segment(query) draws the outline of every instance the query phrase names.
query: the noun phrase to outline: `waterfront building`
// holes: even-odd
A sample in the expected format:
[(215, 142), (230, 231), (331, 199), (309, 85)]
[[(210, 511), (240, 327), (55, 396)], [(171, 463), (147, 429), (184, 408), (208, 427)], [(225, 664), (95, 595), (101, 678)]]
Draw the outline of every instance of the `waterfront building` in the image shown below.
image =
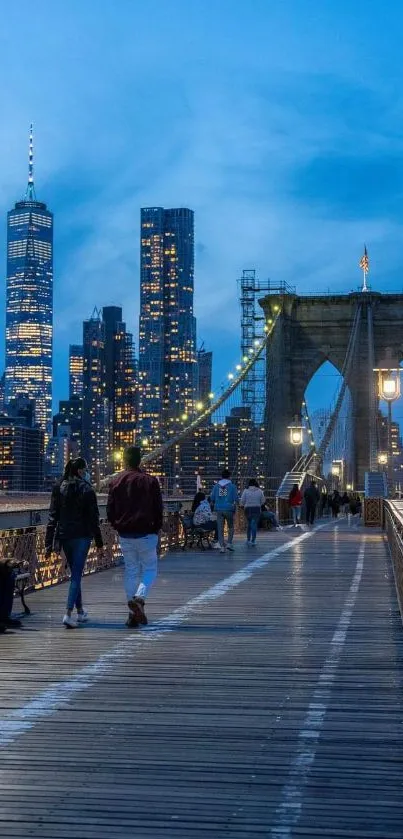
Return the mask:
[(105, 394), (105, 327), (100, 312), (95, 308), (91, 318), (83, 322), (83, 382), (82, 419), (82, 455), (87, 461), (92, 471), (93, 480), (96, 480), (105, 473), (110, 447), (110, 406)]
[(44, 430), (35, 424), (35, 402), (31, 399), (19, 396), (11, 399), (7, 406), (7, 413), (0, 414), (0, 487), (3, 491), (24, 492), (36, 492), (44, 490)]
[(17, 202), (7, 215), (7, 269), (6, 294), (5, 401), (6, 405), (12, 398), (23, 395), (35, 400), (35, 423), (44, 431), (46, 441), (51, 433), (52, 407), (52, 349), (53, 327), (53, 216), (44, 203), (37, 200), (34, 183), (32, 126), (30, 128), (28, 183), (24, 199)]
[(102, 313), (105, 335), (105, 394), (110, 406), (111, 430), (111, 444), (115, 457), (119, 457), (122, 451), (127, 446), (135, 443), (136, 414), (136, 392), (133, 338), (132, 334), (126, 330), (126, 325), (123, 320), (121, 307), (109, 306), (103, 308)]
[(196, 322), (193, 313), (194, 279), (194, 214), (190, 209), (182, 208), (165, 209), (160, 206), (141, 209), (141, 259), (139, 349), (139, 435), (155, 444), (169, 437), (194, 411), (197, 387)]
[(69, 398), (72, 399), (76, 397), (82, 397), (83, 393), (83, 345), (74, 344), (69, 346)]
[(209, 403), (210, 399), (210, 394), (212, 390), (212, 372), (213, 352), (204, 350), (204, 345), (197, 351), (197, 370), (198, 376), (197, 399), (204, 405)]

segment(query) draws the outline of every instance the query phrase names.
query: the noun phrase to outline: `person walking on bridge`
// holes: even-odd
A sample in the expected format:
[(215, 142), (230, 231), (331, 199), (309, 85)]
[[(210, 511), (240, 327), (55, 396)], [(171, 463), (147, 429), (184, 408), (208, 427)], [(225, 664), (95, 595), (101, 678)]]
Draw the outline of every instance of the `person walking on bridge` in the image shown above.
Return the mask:
[(124, 561), (124, 583), (129, 612), (127, 626), (134, 627), (148, 624), (145, 612), (145, 602), (151, 587), (157, 578), (158, 568), (157, 550), (158, 542), (158, 535), (163, 523), (163, 506), (161, 490), (157, 478), (148, 474), (140, 468), (141, 458), (140, 448), (130, 445), (124, 452), (124, 470), (115, 477), (110, 484), (107, 507), (107, 519), (118, 533)]
[(300, 524), (301, 516), (301, 512), (303, 497), (297, 483), (295, 483), (292, 488), (289, 495), (289, 503), (292, 513), (293, 521), (295, 527)]
[[(67, 462), (62, 481), (54, 487), (52, 494), (45, 540), (45, 555), (48, 559), (53, 551), (58, 552), (63, 551), (71, 573), (66, 612), (62, 622), (68, 628), (76, 628), (78, 624), (88, 621), (88, 615), (83, 606), (81, 582), (87, 557), (93, 537), (100, 559), (103, 555), (103, 541), (99, 521), (99, 513), (96, 495), (91, 483), (86, 460), (79, 457)], [(77, 611), (77, 621), (73, 616), (74, 607)]]
[[(214, 486), (210, 496), (213, 508), (217, 515), (218, 536), (220, 547), (220, 552), (225, 554), (225, 547), (230, 551), (234, 551), (233, 543), (234, 529), (234, 515), (238, 498), (238, 492), (236, 487), (231, 480), (231, 473), (228, 469), (224, 469), (222, 473), (222, 478)], [(224, 537), (224, 527), (226, 521), (228, 529), (228, 540), (225, 544)]]
[(256, 479), (252, 478), (249, 482), (248, 488), (243, 491), (240, 501), (240, 505), (244, 508), (245, 514), (247, 521), (247, 546), (255, 546), (258, 526), (261, 515), (261, 509), (265, 502), (265, 497), (263, 492), (260, 488)]
[(320, 499), (320, 494), (314, 480), (313, 479), (307, 488), (304, 493), (305, 506), (306, 510), (306, 520), (307, 524), (312, 526), (314, 523), (316, 512), (317, 506)]

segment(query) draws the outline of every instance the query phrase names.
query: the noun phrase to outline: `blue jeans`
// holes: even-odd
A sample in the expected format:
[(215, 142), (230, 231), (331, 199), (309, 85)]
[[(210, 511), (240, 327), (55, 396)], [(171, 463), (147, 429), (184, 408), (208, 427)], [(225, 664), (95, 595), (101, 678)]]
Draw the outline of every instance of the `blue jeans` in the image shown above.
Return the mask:
[(247, 538), (248, 542), (255, 543), (256, 539), (258, 525), (261, 513), (260, 507), (245, 507), (245, 512), (247, 519)]
[(67, 602), (67, 609), (71, 610), (76, 606), (77, 610), (82, 610), (81, 580), (83, 573), (85, 564), (91, 543), (91, 538), (85, 538), (81, 537), (67, 540), (62, 540), (61, 545), (71, 572), (71, 577)]
[(279, 523), (275, 515), (272, 511), (267, 510), (263, 510), (265, 511), (262, 511), (261, 516), (262, 521), (266, 520), (270, 522), (274, 528), (278, 528), (279, 527)]
[(223, 547), (225, 546), (224, 537), (224, 523), (227, 522), (228, 532), (228, 544), (232, 544), (234, 533), (234, 515), (233, 511), (217, 511), (217, 518), (218, 538), (220, 546)]

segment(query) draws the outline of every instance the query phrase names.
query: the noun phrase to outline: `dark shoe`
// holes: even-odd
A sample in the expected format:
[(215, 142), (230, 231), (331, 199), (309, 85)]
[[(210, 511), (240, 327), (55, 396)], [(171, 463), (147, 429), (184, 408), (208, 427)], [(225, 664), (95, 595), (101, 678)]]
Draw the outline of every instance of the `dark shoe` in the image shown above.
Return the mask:
[(23, 625), (21, 620), (15, 618), (9, 617), (3, 620), (6, 627), (11, 628), (21, 628)]
[(128, 602), (128, 606), (130, 610), (133, 614), (134, 618), (138, 624), (147, 625), (148, 621), (145, 612), (144, 608), (145, 602), (143, 598), (138, 597), (134, 597)]
[(135, 616), (131, 613), (130, 613), (125, 625), (129, 628), (137, 628), (139, 624), (138, 623), (134, 617)]

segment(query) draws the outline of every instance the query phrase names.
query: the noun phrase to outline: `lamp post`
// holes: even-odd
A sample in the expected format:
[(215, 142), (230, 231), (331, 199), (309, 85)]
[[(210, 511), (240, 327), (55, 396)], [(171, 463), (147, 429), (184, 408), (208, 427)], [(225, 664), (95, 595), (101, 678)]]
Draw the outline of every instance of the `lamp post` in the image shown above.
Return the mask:
[(301, 446), (302, 446), (303, 440), (304, 427), (300, 424), (295, 423), (295, 424), (288, 426), (289, 432), (290, 432), (289, 437), (290, 443), (294, 446), (295, 450), (295, 463), (297, 463), (299, 458)]
[(331, 473), (333, 478), (334, 485), (334, 489), (338, 489), (344, 482), (344, 464), (342, 460), (337, 459), (332, 461), (331, 469)]
[(386, 466), (388, 462), (388, 453), (386, 452), (378, 452), (378, 458), (377, 456), (378, 464), (381, 466)]
[[(386, 401), (388, 413), (387, 416), (387, 464), (388, 482), (391, 487), (393, 481), (393, 461), (392, 438), (392, 403), (400, 397), (401, 390), (400, 383), (400, 368), (384, 367), (374, 368), (374, 372), (378, 373), (378, 393), (379, 399)], [(378, 463), (380, 463), (379, 456), (386, 453), (380, 453), (378, 457)]]

